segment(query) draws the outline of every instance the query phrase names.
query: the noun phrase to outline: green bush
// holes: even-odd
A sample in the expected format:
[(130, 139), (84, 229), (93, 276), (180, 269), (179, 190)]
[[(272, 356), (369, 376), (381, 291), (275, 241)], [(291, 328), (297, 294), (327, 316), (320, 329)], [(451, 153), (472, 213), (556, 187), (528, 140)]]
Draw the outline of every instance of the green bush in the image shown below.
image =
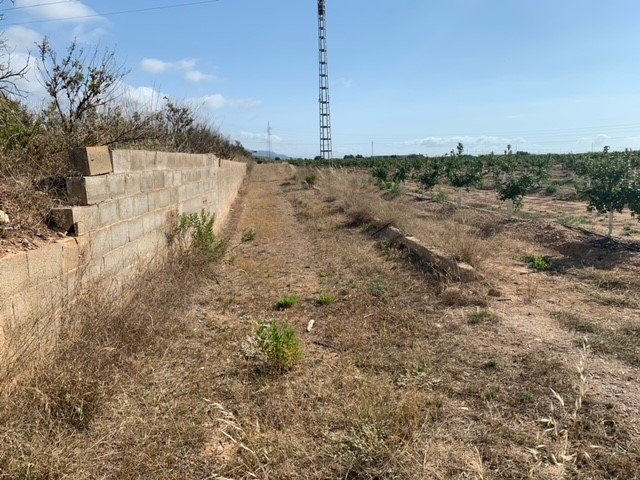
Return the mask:
[(537, 271), (549, 271), (554, 269), (554, 266), (552, 262), (548, 257), (544, 256), (529, 256), (524, 260), (530, 268)]
[(215, 221), (215, 215), (207, 213), (203, 208), (200, 213), (183, 214), (180, 218), (177, 230), (181, 245), (185, 248), (189, 248), (193, 251), (198, 253), (209, 259), (218, 258), (226, 252), (228, 245), (228, 240), (215, 234), (213, 228)]
[(443, 203), (447, 202), (451, 199), (450, 198), (446, 191), (439, 189), (433, 196), (432, 194), (431, 200), (438, 203)]
[(285, 371), (290, 370), (299, 363), (302, 357), (302, 347), (294, 329), (286, 324), (279, 325), (272, 321), (268, 323), (260, 323), (256, 335), (258, 347), (264, 356), (270, 367), (277, 371)]
[(295, 295), (291, 295), (280, 298), (277, 302), (276, 307), (280, 310), (282, 310), (290, 308), (296, 305), (298, 301), (298, 297)]

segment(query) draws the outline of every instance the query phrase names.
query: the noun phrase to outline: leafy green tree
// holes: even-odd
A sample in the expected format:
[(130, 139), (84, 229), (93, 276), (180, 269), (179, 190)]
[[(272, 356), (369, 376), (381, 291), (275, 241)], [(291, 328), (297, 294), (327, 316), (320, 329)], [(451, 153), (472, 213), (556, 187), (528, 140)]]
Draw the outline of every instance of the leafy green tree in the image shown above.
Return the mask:
[(601, 154), (592, 154), (587, 157), (585, 163), (585, 170), (590, 182), (585, 191), (588, 202), (588, 209), (603, 214), (608, 214), (609, 219), (608, 236), (612, 236), (615, 211), (621, 213), (628, 203), (632, 211), (637, 213), (638, 195), (637, 185), (638, 180), (637, 167), (633, 168), (636, 162), (630, 153), (620, 154), (613, 154), (603, 153)]
[(395, 167), (392, 179), (395, 183), (404, 183), (411, 178), (412, 169), (410, 164), (405, 161), (400, 161), (395, 164)]
[(387, 182), (390, 174), (390, 166), (386, 161), (385, 163), (381, 163), (377, 165), (372, 168), (372, 175), (380, 182)]
[(438, 182), (442, 172), (441, 164), (438, 159), (427, 159), (423, 161), (421, 169), (417, 171), (416, 178), (422, 187), (424, 191), (427, 191), (434, 187)]
[(513, 154), (509, 145), (504, 156), (496, 157), (491, 163), (491, 172), (494, 178), (495, 186), (499, 199), (508, 202), (509, 208), (509, 217), (511, 218), (514, 209), (522, 208), (524, 198), (531, 190), (537, 187), (548, 178), (552, 162), (551, 156), (522, 156)]
[(462, 143), (458, 143), (457, 148), (457, 152), (452, 151), (447, 160), (444, 172), (446, 177), (451, 185), (458, 189), (458, 206), (462, 206), (463, 200), (463, 190), (468, 190), (472, 187), (478, 186), (482, 183), (483, 169), (483, 163), (481, 158), (471, 156), (463, 155), (464, 147)]

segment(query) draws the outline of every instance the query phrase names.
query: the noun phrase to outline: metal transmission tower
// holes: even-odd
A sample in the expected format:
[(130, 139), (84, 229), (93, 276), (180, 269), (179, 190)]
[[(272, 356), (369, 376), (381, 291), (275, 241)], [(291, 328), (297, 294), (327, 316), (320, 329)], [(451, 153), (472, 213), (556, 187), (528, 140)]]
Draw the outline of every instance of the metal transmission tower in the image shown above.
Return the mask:
[(320, 154), (323, 160), (332, 160), (332, 154), (331, 125), (330, 114), (329, 80), (328, 73), (327, 38), (326, 21), (326, 4), (325, 0), (318, 0), (319, 49), (319, 101), (320, 123)]
[(267, 133), (267, 146), (268, 156), (269, 160), (271, 160), (272, 152), (272, 130), (270, 126), (270, 122), (268, 122)]

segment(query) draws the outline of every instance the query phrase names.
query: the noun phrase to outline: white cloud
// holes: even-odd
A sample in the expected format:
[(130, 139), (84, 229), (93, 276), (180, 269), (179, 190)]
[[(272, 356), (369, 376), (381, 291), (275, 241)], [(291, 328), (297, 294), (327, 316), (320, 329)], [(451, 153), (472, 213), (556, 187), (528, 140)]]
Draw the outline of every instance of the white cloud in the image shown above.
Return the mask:
[(145, 71), (149, 73), (153, 73), (155, 74), (162, 73), (169, 69), (171, 64), (157, 59), (145, 58), (141, 61), (140, 67)]
[(420, 139), (404, 142), (408, 145), (417, 145), (432, 148), (454, 148), (460, 141), (467, 149), (484, 147), (488, 149), (493, 148), (504, 148), (509, 144), (513, 145), (526, 143), (526, 140), (520, 137), (516, 138), (508, 138), (493, 136), (461, 136), (439, 137), (432, 136)]
[(173, 62), (169, 62), (154, 58), (145, 58), (139, 63), (142, 70), (148, 73), (157, 74), (161, 74), (170, 71), (186, 72), (184, 76), (187, 81), (194, 83), (205, 81), (213, 78), (212, 75), (206, 74), (194, 69), (197, 63), (197, 59), (183, 59)]
[[(250, 141), (259, 141), (263, 142), (268, 140), (268, 136), (267, 133), (261, 133), (242, 131), (237, 135), (242, 139)], [(271, 138), (272, 142), (276, 143), (280, 143), (282, 141), (281, 137), (272, 134)]]
[(78, 22), (101, 20), (107, 20), (103, 17), (85, 18), (75, 18), (96, 15), (98, 13), (80, 1), (58, 2), (57, 3), (49, 2), (50, 4), (41, 0), (16, 0), (14, 4), (18, 7), (24, 7), (33, 6), (24, 10), (27, 14), (46, 20), (63, 20), (73, 18), (71, 21)]
[(212, 75), (203, 73), (197, 70), (193, 70), (185, 72), (184, 79), (191, 83), (198, 83), (214, 79), (215, 77)]
[(135, 110), (156, 112), (162, 109), (164, 101), (165, 94), (152, 87), (145, 86), (135, 87), (124, 84), (122, 87), (122, 91), (119, 97), (121, 102), (126, 105), (130, 106)]
[(5, 30), (4, 37), (11, 51), (23, 53), (27, 53), (35, 49), (36, 44), (42, 40), (43, 35), (34, 30), (20, 26), (11, 26)]
[(212, 110), (218, 110), (226, 107), (247, 108), (254, 108), (261, 105), (260, 101), (252, 99), (237, 99), (227, 98), (220, 94), (213, 94), (202, 97), (192, 99), (188, 102), (198, 105), (202, 105), (205, 109)]

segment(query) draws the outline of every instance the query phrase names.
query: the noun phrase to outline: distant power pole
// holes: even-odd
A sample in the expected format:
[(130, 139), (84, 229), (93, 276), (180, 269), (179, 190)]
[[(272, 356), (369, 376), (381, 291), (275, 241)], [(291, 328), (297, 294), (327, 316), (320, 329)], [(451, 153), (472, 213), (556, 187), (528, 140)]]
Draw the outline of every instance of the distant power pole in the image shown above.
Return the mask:
[(326, 12), (326, 5), (325, 0), (318, 0), (318, 26), (319, 48), (319, 99), (320, 131), (320, 154), (323, 160), (331, 161), (332, 157), (332, 149), (329, 90), (328, 62), (327, 47)]
[(272, 154), (272, 130), (270, 126), (270, 122), (268, 122), (267, 133), (267, 137), (268, 145), (267, 150), (268, 148), (268, 154), (269, 160), (271, 160)]
[(371, 145), (371, 157), (373, 160), (374, 154), (374, 143), (372, 140)]

